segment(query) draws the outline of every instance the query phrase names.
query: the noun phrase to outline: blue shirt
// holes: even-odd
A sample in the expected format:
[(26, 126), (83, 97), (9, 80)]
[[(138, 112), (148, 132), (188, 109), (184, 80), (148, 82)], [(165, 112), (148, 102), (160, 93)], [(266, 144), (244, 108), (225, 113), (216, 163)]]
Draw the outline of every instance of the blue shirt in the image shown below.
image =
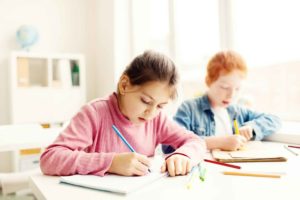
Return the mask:
[[(193, 132), (197, 135), (201, 137), (213, 136), (215, 133), (216, 123), (215, 125), (214, 115), (207, 95), (194, 99), (188, 100), (182, 103), (178, 109), (176, 115), (174, 116), (174, 120), (187, 129)], [(277, 117), (273, 115), (263, 113), (255, 112), (249, 109), (236, 105), (231, 105), (226, 108), (231, 119), (232, 125), (233, 128), (233, 120), (237, 112), (237, 116), (236, 116), (239, 126), (250, 125), (253, 129), (253, 136), (252, 140), (261, 140), (265, 137), (279, 130), (281, 126), (281, 120)], [(164, 153), (171, 153), (174, 149), (170, 146), (163, 145), (162, 148)], [(234, 133), (234, 130), (231, 131)]]

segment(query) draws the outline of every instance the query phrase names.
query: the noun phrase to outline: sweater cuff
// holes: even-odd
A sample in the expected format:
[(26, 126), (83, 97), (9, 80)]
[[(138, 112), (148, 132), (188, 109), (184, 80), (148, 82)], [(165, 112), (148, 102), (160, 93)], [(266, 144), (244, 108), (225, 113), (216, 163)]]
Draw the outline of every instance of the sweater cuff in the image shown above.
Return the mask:
[(165, 159), (166, 160), (170, 157), (176, 154), (182, 155), (188, 157), (190, 160), (191, 158), (189, 156), (183, 153), (177, 152), (173, 152), (175, 153), (172, 153), (166, 156)]

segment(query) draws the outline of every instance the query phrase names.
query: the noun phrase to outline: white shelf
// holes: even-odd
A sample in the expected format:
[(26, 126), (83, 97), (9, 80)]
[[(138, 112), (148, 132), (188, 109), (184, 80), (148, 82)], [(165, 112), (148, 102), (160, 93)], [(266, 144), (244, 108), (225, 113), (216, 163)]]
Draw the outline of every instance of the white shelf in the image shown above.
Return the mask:
[[(13, 52), (11, 56), (11, 68), (10, 72), (11, 82), (11, 123), (59, 123), (69, 120), (80, 108), (86, 101), (85, 84), (85, 65), (84, 56), (80, 54), (48, 54), (24, 52)], [(75, 65), (78, 65), (79, 71), (78, 78), (79, 82), (72, 81), (72, 70)]]

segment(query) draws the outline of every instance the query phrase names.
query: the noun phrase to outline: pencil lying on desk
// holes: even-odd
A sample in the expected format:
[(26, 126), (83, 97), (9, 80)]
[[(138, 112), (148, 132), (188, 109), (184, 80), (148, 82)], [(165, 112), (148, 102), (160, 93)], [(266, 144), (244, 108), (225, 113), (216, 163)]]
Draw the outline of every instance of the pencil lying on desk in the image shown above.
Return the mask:
[(288, 145), (288, 147), (293, 148), (299, 148), (300, 150), (300, 146), (290, 145)]
[(187, 186), (186, 184), (187, 189), (191, 189), (193, 184), (193, 182), (196, 176), (195, 174), (197, 170), (197, 168), (198, 167), (194, 166), (189, 174), (188, 179)]
[(284, 148), (296, 156), (298, 156), (298, 153), (292, 150), (292, 148), (291, 150), (289, 146), (285, 145), (284, 144)]
[(207, 162), (220, 165), (233, 168), (240, 169), (241, 169), (241, 167), (237, 165), (229, 164), (216, 161), (207, 159), (204, 159), (205, 162)]
[(269, 178), (281, 178), (281, 175), (269, 174), (260, 173), (254, 172), (256, 173), (250, 172), (245, 172), (229, 171), (224, 171), (223, 174), (226, 175), (244, 176), (262, 177)]

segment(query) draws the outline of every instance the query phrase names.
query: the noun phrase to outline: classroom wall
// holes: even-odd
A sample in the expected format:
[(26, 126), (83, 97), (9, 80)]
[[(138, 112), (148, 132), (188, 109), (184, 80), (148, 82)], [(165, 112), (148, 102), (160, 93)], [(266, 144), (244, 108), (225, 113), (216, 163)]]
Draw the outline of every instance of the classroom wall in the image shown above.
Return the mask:
[(129, 61), (131, 57), (130, 53), (128, 21), (128, 1), (82, 0), (0, 0), (0, 47), (0, 125), (9, 123), (9, 88), (8, 71), (10, 64), (10, 53), (11, 51), (20, 49), (16, 41), (15, 35), (17, 30), (21, 25), (26, 24), (34, 25), (38, 30), (40, 37), (38, 43), (32, 47), (31, 51), (38, 52), (65, 53), (83, 53), (86, 58), (87, 101), (100, 96), (105, 96), (115, 89), (116, 77)]

